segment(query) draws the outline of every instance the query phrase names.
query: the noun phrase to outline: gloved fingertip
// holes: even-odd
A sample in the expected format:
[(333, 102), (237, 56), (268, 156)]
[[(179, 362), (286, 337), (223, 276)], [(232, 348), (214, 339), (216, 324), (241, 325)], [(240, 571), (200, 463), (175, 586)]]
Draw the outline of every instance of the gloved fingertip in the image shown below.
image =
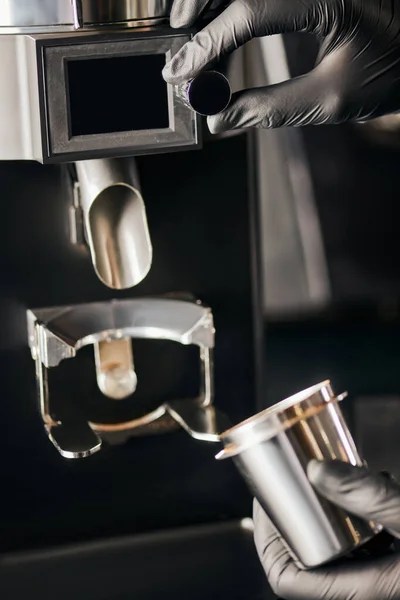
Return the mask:
[(171, 10), (170, 17), (170, 24), (171, 28), (178, 29), (190, 27), (193, 25), (196, 20), (196, 14), (193, 14), (193, 11), (188, 11), (185, 4), (185, 0), (179, 2), (174, 2)]
[(172, 59), (163, 68), (162, 75), (166, 82), (175, 85), (181, 84), (195, 76), (197, 74), (194, 68), (189, 44), (186, 44), (178, 53), (174, 55)]
[(190, 27), (193, 24), (183, 19), (178, 15), (175, 17), (171, 14), (170, 20), (170, 24), (171, 28), (176, 29), (182, 29)]
[(170, 76), (170, 67), (168, 62), (162, 71), (162, 75), (163, 79), (167, 82), (169, 82), (168, 80)]
[(324, 462), (314, 459), (308, 463), (307, 468), (307, 474), (309, 479), (312, 484), (318, 484), (318, 483), (324, 475)]
[(368, 475), (368, 471), (362, 467), (357, 467), (340, 460), (329, 460), (325, 461), (311, 460), (307, 468), (307, 473), (310, 481), (319, 491), (324, 493), (337, 492), (345, 486), (353, 485), (353, 483), (359, 481), (361, 477)]
[(173, 60), (166, 64), (162, 72), (162, 76), (165, 81), (170, 84), (174, 85), (178, 85), (182, 83), (188, 79), (181, 73), (179, 69), (179, 64), (177, 67), (177, 61)]
[(170, 26), (175, 29), (177, 28), (181, 28), (182, 17), (181, 14), (181, 8), (175, 3), (174, 3), (171, 10), (170, 17)]
[(220, 115), (211, 116), (207, 118), (207, 123), (210, 133), (214, 135), (217, 134), (222, 133), (231, 129), (231, 124), (225, 119), (221, 116), (222, 112)]

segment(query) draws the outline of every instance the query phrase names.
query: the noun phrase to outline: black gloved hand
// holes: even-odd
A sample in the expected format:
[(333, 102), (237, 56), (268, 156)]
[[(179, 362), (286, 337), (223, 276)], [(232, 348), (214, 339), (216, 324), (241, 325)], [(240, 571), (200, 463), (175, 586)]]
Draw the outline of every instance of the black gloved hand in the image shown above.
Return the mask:
[[(333, 564), (311, 571), (300, 571), (289, 555), (278, 534), (259, 504), (255, 500), (254, 509), (255, 539), (257, 551), (273, 591), (286, 600), (400, 600), (400, 555), (394, 554), (368, 560), (347, 559), (340, 564)], [(356, 468), (338, 461), (320, 463), (314, 460), (309, 467), (309, 478), (319, 493), (351, 513), (379, 523), (400, 538), (400, 486), (383, 475), (373, 475), (365, 468)]]
[[(164, 77), (169, 83), (178, 84), (193, 77), (211, 65), (219, 58), (236, 49), (254, 37), (291, 32), (307, 32), (315, 34), (322, 41), (317, 65), (311, 73), (280, 84), (241, 92), (235, 95), (231, 104), (222, 114), (208, 118), (209, 127), (212, 133), (233, 129), (253, 126), (266, 128), (342, 122), (348, 120), (365, 120), (400, 110), (400, 0), (233, 0), (225, 11), (193, 38), (164, 68)], [(172, 27), (191, 26), (210, 4), (208, 0), (174, 0), (171, 18)], [(227, 3), (220, 0), (220, 6)]]

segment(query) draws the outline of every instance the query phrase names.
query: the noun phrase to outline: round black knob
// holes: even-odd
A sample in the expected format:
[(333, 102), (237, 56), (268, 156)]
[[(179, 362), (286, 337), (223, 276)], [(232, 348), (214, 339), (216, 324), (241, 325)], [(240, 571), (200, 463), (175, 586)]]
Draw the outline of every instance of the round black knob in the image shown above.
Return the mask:
[(230, 102), (232, 94), (230, 85), (228, 79), (221, 73), (214, 71), (205, 71), (190, 81), (185, 84), (184, 96), (187, 103), (194, 111), (203, 116), (211, 116), (219, 113), (226, 109)]

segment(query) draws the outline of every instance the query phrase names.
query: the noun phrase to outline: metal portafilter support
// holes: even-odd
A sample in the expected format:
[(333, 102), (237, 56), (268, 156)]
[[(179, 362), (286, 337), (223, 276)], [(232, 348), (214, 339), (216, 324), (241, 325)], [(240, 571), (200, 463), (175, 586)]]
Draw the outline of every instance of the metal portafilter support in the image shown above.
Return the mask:
[[(40, 411), (48, 437), (63, 457), (72, 459), (90, 456), (100, 450), (104, 436), (117, 435), (142, 435), (174, 431), (179, 425), (194, 439), (215, 443), (219, 442), (221, 433), (230, 426), (229, 421), (214, 407), (213, 366), (213, 351), (215, 334), (212, 310), (193, 297), (182, 299), (174, 296), (170, 297), (138, 298), (103, 302), (32, 309), (27, 311), (28, 338), (32, 356), (36, 365), (36, 376)], [(137, 339), (170, 341), (185, 346), (197, 346), (199, 354), (200, 382), (198, 394), (191, 398), (170, 398), (167, 402), (161, 398), (158, 406), (151, 401), (151, 405), (136, 409), (134, 396), (138, 383), (132, 341)], [(74, 359), (82, 348), (91, 345), (94, 349), (95, 369), (98, 388), (105, 398), (111, 399), (113, 406), (118, 399), (127, 401), (132, 409), (115, 420), (112, 409), (101, 422), (86, 418), (70, 404), (67, 411), (56, 416), (53, 398), (58, 392), (49, 384), (50, 373), (64, 361)]]
[(374, 538), (383, 529), (378, 525), (358, 518), (335, 506), (317, 493), (309, 481), (307, 475), (307, 466), (311, 459), (344, 461), (356, 466), (364, 466), (338, 404), (347, 394), (335, 395), (329, 382), (324, 382), (299, 393), (252, 417), (220, 435), (225, 448), (217, 455), (217, 459), (232, 458), (251, 491), (258, 500), (285, 542), (290, 553), (300, 568), (311, 569), (352, 553)]
[(184, 101), (184, 103), (201, 116), (212, 116), (220, 113), (227, 108), (231, 100), (232, 93), (230, 84), (228, 80), (223, 74), (216, 71), (205, 71), (189, 81), (177, 87), (178, 96)]

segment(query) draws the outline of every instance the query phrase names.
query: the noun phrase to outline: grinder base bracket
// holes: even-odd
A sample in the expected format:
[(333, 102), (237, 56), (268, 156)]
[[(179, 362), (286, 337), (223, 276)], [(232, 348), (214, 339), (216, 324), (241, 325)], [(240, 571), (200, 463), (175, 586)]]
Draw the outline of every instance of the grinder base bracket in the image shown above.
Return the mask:
[[(89, 456), (100, 450), (103, 438), (114, 435), (120, 438), (172, 431), (180, 426), (196, 439), (213, 442), (219, 442), (219, 436), (229, 425), (226, 418), (214, 407), (213, 370), (213, 352), (215, 332), (212, 311), (198, 302), (163, 297), (134, 299), (27, 310), (27, 316), (29, 345), (36, 364), (36, 377), (40, 411), (49, 439), (64, 458), (79, 458)], [(75, 358), (78, 350), (88, 345), (94, 345), (95, 364), (97, 381), (100, 390), (105, 396), (115, 400), (129, 397), (135, 393), (137, 380), (130, 339), (170, 340), (185, 345), (199, 346), (201, 377), (199, 394), (196, 398), (175, 400), (161, 405), (155, 410), (136, 419), (119, 423), (95, 423), (76, 418), (59, 421), (52, 418), (48, 371), (58, 366), (63, 360)]]

